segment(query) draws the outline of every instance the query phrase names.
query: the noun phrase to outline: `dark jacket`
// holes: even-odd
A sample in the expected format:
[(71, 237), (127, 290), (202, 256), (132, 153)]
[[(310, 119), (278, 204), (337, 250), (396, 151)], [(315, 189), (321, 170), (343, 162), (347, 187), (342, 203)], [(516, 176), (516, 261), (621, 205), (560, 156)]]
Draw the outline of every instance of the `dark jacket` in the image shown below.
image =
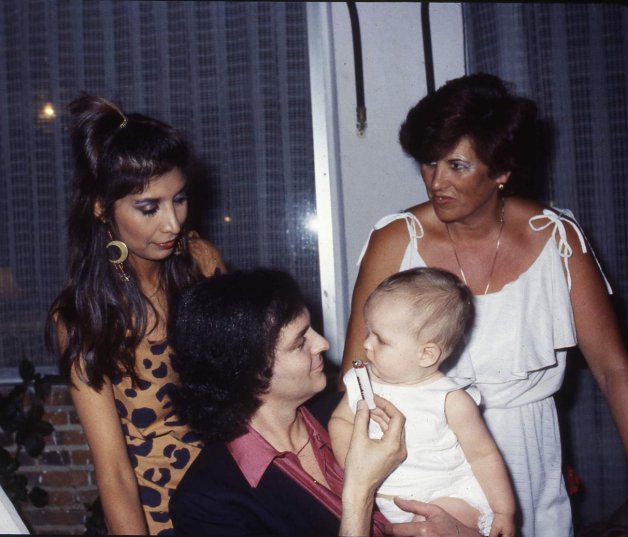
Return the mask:
[[(252, 488), (245, 479), (224, 443), (213, 443), (204, 447), (181, 481), (170, 502), (170, 512), (176, 534), (180, 536), (193, 535), (216, 536), (260, 536), (265, 535), (293, 537), (338, 536), (339, 520), (296, 482), (274, 465), (269, 466), (256, 488)], [(325, 426), (340, 396), (334, 393), (308, 406), (314, 416)]]

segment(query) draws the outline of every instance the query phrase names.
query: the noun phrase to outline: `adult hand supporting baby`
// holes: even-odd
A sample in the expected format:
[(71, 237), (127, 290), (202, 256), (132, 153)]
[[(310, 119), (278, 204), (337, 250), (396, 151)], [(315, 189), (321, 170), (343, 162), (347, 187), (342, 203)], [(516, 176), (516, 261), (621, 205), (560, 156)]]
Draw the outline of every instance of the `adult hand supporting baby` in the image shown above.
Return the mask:
[(425, 517), (426, 521), (389, 524), (385, 527), (386, 534), (395, 536), (418, 537), (480, 537), (479, 531), (465, 526), (447, 513), (440, 507), (436, 505), (412, 500), (406, 500), (399, 498), (395, 498), (395, 502), (402, 510)]

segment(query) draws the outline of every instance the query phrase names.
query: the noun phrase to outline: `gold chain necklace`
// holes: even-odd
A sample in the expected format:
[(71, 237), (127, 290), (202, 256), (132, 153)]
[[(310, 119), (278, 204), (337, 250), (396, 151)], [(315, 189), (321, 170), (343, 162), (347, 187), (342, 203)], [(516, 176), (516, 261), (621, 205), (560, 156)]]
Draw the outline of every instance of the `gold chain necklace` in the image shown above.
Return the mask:
[[(491, 282), (497, 258), (500, 245), (502, 232), (504, 224), (505, 204), (503, 197), (499, 222), (500, 224), (498, 236), (496, 244), (495, 251), (487, 283), (483, 294), (487, 295)], [(463, 282), (468, 286), (468, 283), (465, 274), (461, 265), (457, 251), (453, 240), (451, 236), (448, 224), (445, 224), (447, 232), (452, 248)]]
[(161, 288), (161, 282), (159, 279), (154, 289), (150, 294), (144, 291), (143, 293), (145, 297), (149, 300), (151, 300), (156, 296), (158, 292)]
[(146, 297), (150, 300), (155, 297), (160, 288), (160, 284), (158, 283), (153, 292), (149, 295)]
[(310, 439), (308, 435), (308, 438), (304, 445), (296, 452), (295, 451), (295, 455), (298, 457), (300, 455), (310, 442)]

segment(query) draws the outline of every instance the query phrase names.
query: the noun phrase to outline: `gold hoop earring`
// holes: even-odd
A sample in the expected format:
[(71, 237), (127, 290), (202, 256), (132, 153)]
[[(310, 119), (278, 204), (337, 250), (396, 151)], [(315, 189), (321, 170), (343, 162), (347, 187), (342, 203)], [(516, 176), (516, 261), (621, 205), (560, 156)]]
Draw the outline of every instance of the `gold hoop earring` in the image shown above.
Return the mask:
[(108, 250), (111, 248), (118, 249), (117, 258), (112, 256), (116, 256), (116, 252), (113, 250), (108, 251), (108, 257), (110, 262), (116, 265), (123, 263), (127, 259), (128, 255), (128, 249), (127, 245), (123, 242), (118, 240), (112, 240), (106, 244), (106, 249)]
[[(129, 281), (130, 279), (124, 268), (123, 263), (128, 257), (128, 247), (124, 242), (112, 239), (106, 244), (106, 248), (109, 262), (112, 263), (115, 269), (122, 281)], [(109, 235), (111, 239), (111, 234), (109, 234)]]

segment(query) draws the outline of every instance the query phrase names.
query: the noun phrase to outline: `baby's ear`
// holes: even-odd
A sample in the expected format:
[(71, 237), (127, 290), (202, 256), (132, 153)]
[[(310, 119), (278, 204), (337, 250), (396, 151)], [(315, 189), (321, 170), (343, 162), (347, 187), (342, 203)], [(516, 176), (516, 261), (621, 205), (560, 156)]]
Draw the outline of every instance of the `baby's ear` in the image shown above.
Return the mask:
[(442, 351), (439, 345), (433, 342), (428, 342), (420, 347), (419, 352), (419, 365), (422, 367), (430, 367), (438, 364), (439, 361), (442, 354)]

